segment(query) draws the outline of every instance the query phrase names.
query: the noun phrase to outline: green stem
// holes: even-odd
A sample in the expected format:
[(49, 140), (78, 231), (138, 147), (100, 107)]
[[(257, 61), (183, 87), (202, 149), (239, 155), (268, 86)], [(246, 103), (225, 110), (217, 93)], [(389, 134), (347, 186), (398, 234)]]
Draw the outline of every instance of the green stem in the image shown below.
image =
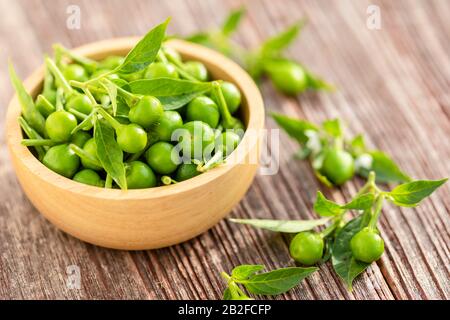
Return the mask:
[(70, 144), (69, 148), (77, 155), (82, 159), (84, 159), (90, 162), (96, 166), (102, 168), (102, 166), (99, 160), (81, 148), (74, 144)]
[(169, 176), (162, 176), (161, 178), (161, 182), (165, 185), (169, 185), (178, 183), (178, 182), (174, 180)]
[(63, 75), (61, 71), (52, 60), (48, 57), (46, 57), (45, 62), (47, 67), (59, 83), (61, 88), (63, 89), (65, 94), (69, 97), (74, 91), (73, 89)]
[(157, 60), (158, 60), (163, 63), (167, 63), (169, 62), (163, 51), (164, 51), (164, 48), (161, 48), (163, 49), (159, 51), (157, 56)]
[(46, 146), (53, 146), (58, 144), (50, 139), (22, 139), (21, 144), (25, 146), (31, 147)]
[(89, 116), (72, 108), (70, 108), (67, 110), (78, 118), (78, 119), (83, 121), (84, 120)]
[(117, 89), (117, 94), (124, 98), (130, 108), (131, 108), (137, 104), (140, 100), (140, 97), (139, 97), (135, 95), (116, 85)]
[(342, 218), (342, 217), (338, 219), (337, 219), (330, 225), (319, 233), (319, 234), (322, 238), (326, 238), (328, 236), (338, 227), (340, 222)]
[(205, 172), (216, 166), (223, 161), (223, 154), (224, 156), (223, 150), (218, 150), (211, 159), (210, 159), (203, 165), (198, 166), (197, 170), (200, 172)]
[(385, 195), (381, 194), (377, 197), (374, 208), (374, 212), (372, 213), (371, 218), (369, 222), (368, 227), (371, 229), (375, 229), (376, 227), (377, 222), (381, 213)]
[(94, 109), (101, 115), (102, 115), (105, 120), (117, 131), (121, 129), (123, 125), (121, 124), (115, 119), (105, 110), (102, 108), (96, 108), (98, 109)]
[(48, 67), (46, 65), (45, 67), (44, 81), (43, 88), (43, 93), (53, 90), (54, 81), (54, 77), (52, 75)]
[(107, 174), (105, 182), (105, 188), (111, 189), (112, 187), (113, 180), (111, 176), (112, 175)]
[(227, 104), (220, 86), (220, 84), (217, 80), (212, 83), (212, 91), (218, 103), (220, 114), (223, 120), (223, 124), (225, 128), (232, 128), (234, 125), (235, 120), (230, 113)]
[(43, 95), (41, 94), (37, 97), (36, 101), (36, 105), (39, 105), (41, 109), (42, 107), (46, 113), (49, 114), (53, 113), (56, 109), (55, 106)]
[(107, 72), (98, 76), (98, 77), (91, 79), (83, 83), (83, 84), (88, 85), (89, 85), (106, 77), (114, 73), (115, 71), (116, 70), (111, 70)]
[(96, 101), (89, 88), (84, 88), (83, 91), (89, 99), (91, 103), (93, 106), (97, 105), (97, 101)]
[(355, 196), (356, 197), (360, 196), (366, 193), (371, 192), (376, 190), (377, 191), (379, 190), (375, 183), (375, 181), (376, 177), (375, 172), (371, 171), (368, 176), (368, 179), (366, 183), (358, 192)]
[[(89, 115), (85, 117), (83, 121), (79, 124), (72, 130), (71, 134), (74, 134), (80, 130), (84, 129), (85, 128), (90, 128), (90, 127), (92, 124), (92, 120), (96, 114), (95, 108)], [(75, 115), (76, 117), (76, 114)]]
[(67, 56), (72, 60), (77, 63), (81, 65), (85, 68), (91, 73), (97, 69), (98, 63), (95, 61), (91, 59), (76, 54), (64, 47), (60, 44), (56, 44), (52, 47), (54, 48), (55, 52), (59, 52)]
[(171, 56), (167, 57), (163, 52), (161, 50), (159, 54), (161, 58), (161, 61), (167, 61), (171, 63), (176, 69), (179, 74), (184, 78), (191, 81), (199, 82), (199, 80), (194, 77), (188, 72), (185, 69), (184, 64), (180, 61), (175, 59)]
[(63, 97), (64, 93), (63, 89), (59, 88), (58, 87), (56, 94), (56, 111), (62, 111), (64, 110)]
[[(19, 117), (18, 120), (21, 127), (25, 134), (31, 139), (35, 139), (42, 140), (43, 138), (32, 128), (29, 125), (23, 117)], [(42, 160), (45, 155), (46, 151), (49, 148), (45, 147), (37, 146), (33, 148), (35, 148), (39, 160)]]
[(226, 281), (232, 297), (232, 299), (235, 299), (240, 297), (242, 292), (239, 287), (227, 273), (223, 272), (220, 273), (222, 274), (220, 274), (225, 281)]

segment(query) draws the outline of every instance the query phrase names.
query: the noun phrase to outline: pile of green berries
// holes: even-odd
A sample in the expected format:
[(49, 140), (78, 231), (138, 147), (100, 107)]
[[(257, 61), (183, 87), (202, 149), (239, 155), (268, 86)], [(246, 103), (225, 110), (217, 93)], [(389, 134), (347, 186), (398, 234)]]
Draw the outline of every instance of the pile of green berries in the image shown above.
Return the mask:
[[(10, 65), (10, 74), (22, 106), (22, 115), (19, 122), (27, 138), (21, 143), (34, 149), (35, 153), (45, 166), (65, 177), (84, 184), (101, 187), (118, 187), (125, 189), (149, 188), (164, 184), (172, 184), (192, 178), (222, 162), (238, 145), (243, 134), (244, 125), (238, 117), (242, 99), (240, 90), (232, 83), (219, 80), (211, 81), (211, 74), (201, 61), (184, 61), (176, 50), (163, 44), (167, 22), (152, 29), (125, 57), (112, 55), (98, 62), (76, 54), (59, 45), (54, 46), (54, 59), (45, 58), (46, 71), (42, 91), (34, 101), (28, 94)], [(181, 146), (181, 155), (177, 156), (177, 146)]]

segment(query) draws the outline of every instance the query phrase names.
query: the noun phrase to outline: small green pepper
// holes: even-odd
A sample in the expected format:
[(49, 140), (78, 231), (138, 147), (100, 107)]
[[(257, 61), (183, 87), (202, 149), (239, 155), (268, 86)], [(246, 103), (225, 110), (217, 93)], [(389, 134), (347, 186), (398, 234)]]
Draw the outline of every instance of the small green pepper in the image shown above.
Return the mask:
[(356, 260), (362, 261), (368, 263), (372, 263), (380, 258), (384, 251), (384, 242), (383, 240), (376, 230), (366, 227), (353, 236), (350, 242), (350, 245), (353, 256)]
[(336, 148), (331, 149), (326, 151), (325, 154), (321, 169), (320, 170), (323, 175), (335, 185), (341, 185), (354, 176), (354, 160), (350, 153), (349, 153), (344, 150)]
[(306, 90), (308, 86), (308, 78), (307, 74), (303, 68), (298, 64), (294, 62), (286, 60), (276, 60), (266, 64), (265, 68), (270, 78), (273, 82), (276, 88), (283, 92), (287, 94), (293, 95), (297, 94)]
[(223, 156), (227, 156), (233, 152), (235, 150), (239, 143), (241, 139), (238, 134), (232, 131), (228, 131), (221, 133), (216, 142), (216, 149), (222, 149), (223, 151)]
[(71, 138), (71, 142), (81, 148), (83, 148), (87, 141), (91, 139), (92, 138), (90, 134), (88, 132), (82, 131), (77, 131), (77, 132), (73, 134)]
[(89, 78), (88, 74), (85, 68), (84, 69), (81, 65), (75, 64), (71, 64), (67, 66), (66, 66), (63, 71), (63, 75), (67, 81), (73, 80), (75, 81), (84, 82), (88, 80)]
[(86, 115), (88, 115), (92, 112), (93, 108), (92, 103), (88, 97), (86, 95), (82, 94), (73, 94), (75, 95), (71, 95), (67, 102), (66, 106), (66, 110), (73, 109), (77, 111)]
[(192, 163), (182, 163), (178, 168), (176, 172), (175, 177), (176, 181), (180, 182), (183, 181), (190, 179), (200, 174), (200, 173), (197, 169), (197, 165)]
[(198, 80), (203, 82), (208, 81), (208, 71), (206, 67), (203, 63), (196, 61), (189, 61), (184, 64), (184, 70)]
[(155, 175), (150, 167), (146, 164), (140, 161), (134, 161), (126, 164), (126, 173), (127, 185), (129, 189), (135, 189), (150, 188), (156, 186), (157, 181)]
[(199, 160), (203, 160), (203, 153), (210, 147), (214, 147), (215, 137), (214, 131), (212, 129), (209, 125), (203, 122), (199, 121), (192, 121), (187, 123), (182, 126), (183, 131), (181, 137), (180, 136), (183, 152), (184, 153), (191, 153), (191, 158)]
[(159, 123), (154, 130), (154, 132), (159, 138), (162, 141), (171, 142), (173, 132), (183, 126), (183, 120), (181, 116), (178, 112), (174, 111), (164, 111), (163, 116), (159, 119)]
[(129, 124), (121, 124), (102, 108), (98, 108), (97, 110), (114, 129), (115, 129), (117, 137), (117, 141), (121, 149), (126, 152), (131, 153), (136, 153), (142, 151), (146, 147), (147, 143), (147, 134), (143, 128), (138, 125), (133, 123)]
[(97, 154), (97, 148), (96, 143), (94, 138), (90, 138), (84, 145), (82, 148), (84, 152), (89, 156), (86, 157), (80, 156), (83, 167), (98, 171), (103, 169), (101, 165), (99, 165), (99, 162)]
[(145, 73), (145, 78), (148, 79), (163, 78), (161, 77), (168, 78), (180, 78), (176, 69), (172, 64), (168, 63), (159, 62), (155, 62), (151, 64), (150, 64)]
[(45, 123), (45, 127), (48, 135), (53, 141), (60, 142), (66, 142), (70, 140), (72, 130), (77, 126), (77, 121), (76, 117), (72, 114), (66, 111), (61, 110), (53, 113), (48, 116)]
[(307, 266), (315, 264), (320, 261), (323, 255), (324, 247), (324, 242), (322, 237), (320, 234), (313, 232), (301, 232), (296, 235), (291, 242), (290, 247), (290, 253), (293, 259), (298, 262), (302, 264)]
[(156, 124), (160, 119), (163, 116), (164, 110), (160, 102), (157, 98), (150, 96), (143, 96), (137, 104), (137, 105), (131, 108), (128, 116), (130, 121), (139, 125), (147, 129)]
[(219, 122), (220, 115), (219, 112), (218, 107), (214, 101), (208, 97), (204, 96), (199, 96), (190, 102), (187, 107), (186, 113), (186, 117), (188, 121), (192, 121), (197, 120), (202, 121), (207, 124), (212, 128), (216, 128)]
[(75, 174), (73, 178), (73, 180), (81, 183), (93, 186), (102, 187), (104, 187), (104, 182), (101, 178), (98, 173), (90, 169), (83, 169)]
[(173, 159), (173, 153), (174, 147), (170, 143), (161, 141), (154, 144), (148, 149), (145, 155), (147, 162), (153, 170), (160, 174), (164, 174), (165, 175), (170, 174), (176, 170), (178, 166), (176, 159)]
[(67, 144), (63, 144), (51, 147), (46, 153), (42, 161), (45, 166), (59, 174), (64, 176), (70, 178), (76, 173), (80, 164), (80, 160), (78, 156), (71, 150)]

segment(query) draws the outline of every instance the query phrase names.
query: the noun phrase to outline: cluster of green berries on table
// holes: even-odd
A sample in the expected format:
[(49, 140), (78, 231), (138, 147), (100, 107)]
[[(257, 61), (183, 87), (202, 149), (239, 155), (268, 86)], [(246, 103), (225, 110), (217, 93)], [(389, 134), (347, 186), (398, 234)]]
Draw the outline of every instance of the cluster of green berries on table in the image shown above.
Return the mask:
[(307, 69), (304, 65), (291, 59), (286, 56), (284, 51), (297, 37), (304, 24), (304, 20), (296, 23), (285, 30), (267, 39), (255, 49), (247, 50), (232, 39), (231, 37), (236, 31), (240, 24), (245, 13), (245, 9), (238, 9), (229, 14), (220, 28), (199, 32), (184, 38), (190, 41), (214, 48), (237, 61), (258, 81), (265, 76), (269, 78), (278, 90), (288, 95), (295, 95), (303, 92), (307, 90), (325, 90), (329, 91), (334, 89), (334, 87)]
[[(398, 185), (390, 191), (382, 190), (376, 183), (376, 175), (373, 171), (369, 173), (367, 182), (349, 202), (342, 205), (328, 199), (319, 191), (314, 204), (314, 211), (322, 218), (313, 220), (271, 220), (249, 219), (230, 219), (234, 222), (245, 224), (272, 231), (297, 234), (290, 241), (289, 251), (292, 258), (302, 266), (311, 266), (324, 263), (331, 259), (333, 269), (345, 283), (350, 290), (354, 279), (382, 256), (385, 250), (384, 241), (377, 226), (384, 203), (388, 201), (397, 206), (404, 207), (414, 207), (445, 183), (448, 179), (434, 180), (417, 180)], [(326, 226), (319, 232), (313, 230), (320, 226)]]
[(321, 182), (327, 186), (339, 186), (351, 179), (356, 175), (367, 178), (370, 172), (375, 171), (377, 182), (382, 183), (398, 183), (411, 181), (410, 177), (400, 169), (398, 165), (385, 153), (379, 150), (369, 150), (365, 142), (363, 135), (358, 135), (351, 139), (346, 139), (344, 131), (343, 125), (339, 119), (335, 119), (324, 121), (320, 126), (307, 121), (290, 117), (276, 113), (272, 113), (271, 116), (276, 122), (289, 136), (297, 141), (301, 148), (295, 156), (301, 159), (308, 159), (311, 163), (313, 169), (316, 176)]

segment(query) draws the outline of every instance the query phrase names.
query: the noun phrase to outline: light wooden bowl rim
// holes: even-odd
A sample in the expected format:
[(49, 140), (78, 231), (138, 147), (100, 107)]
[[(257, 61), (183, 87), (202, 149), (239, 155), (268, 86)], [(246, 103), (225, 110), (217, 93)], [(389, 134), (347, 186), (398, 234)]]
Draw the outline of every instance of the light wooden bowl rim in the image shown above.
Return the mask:
[[(61, 189), (85, 196), (108, 200), (147, 199), (166, 197), (202, 186), (218, 178), (239, 164), (225, 164), (191, 179), (177, 184), (146, 189), (129, 190), (125, 191), (114, 189), (104, 189), (81, 184), (64, 177), (47, 168), (33, 155), (29, 149), (21, 144), (22, 132), (17, 120), (21, 112), (21, 108), (16, 94), (9, 104), (6, 121), (6, 137), (10, 152), (14, 153), (27, 168), (36, 175)], [(239, 88), (247, 103), (248, 117), (247, 129), (259, 130), (264, 128), (264, 107), (262, 98), (259, 90), (251, 77), (237, 64), (221, 54), (208, 48), (178, 39), (168, 40), (167, 45), (176, 49), (184, 56), (188, 56), (212, 65), (216, 65), (226, 73)], [(131, 49), (141, 37), (124, 37), (90, 43), (74, 49), (76, 53), (90, 57), (103, 54), (111, 54)], [(41, 66), (23, 82), (28, 92), (33, 93), (42, 85), (45, 66)], [(250, 143), (249, 136), (246, 131), (240, 144), (235, 152), (242, 152), (241, 148), (247, 143)]]

